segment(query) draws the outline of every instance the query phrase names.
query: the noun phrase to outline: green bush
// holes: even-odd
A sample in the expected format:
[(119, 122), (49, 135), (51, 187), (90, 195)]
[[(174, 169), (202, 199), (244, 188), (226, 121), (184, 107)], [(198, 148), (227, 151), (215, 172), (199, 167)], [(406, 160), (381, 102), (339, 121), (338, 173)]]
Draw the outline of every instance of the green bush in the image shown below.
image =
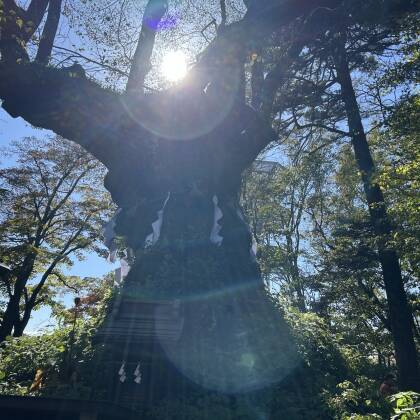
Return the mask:
[[(73, 335), (72, 327), (64, 327), (57, 329), (52, 332), (37, 336), (23, 336), (18, 338), (8, 337), (0, 347), (0, 394), (17, 395), (38, 395), (71, 398), (87, 398), (91, 395), (95, 363), (94, 359), (99, 356), (100, 351), (94, 351), (91, 342), (92, 335), (96, 330), (96, 326), (89, 321), (79, 320)], [(37, 371), (42, 371), (42, 380), (40, 385), (31, 390)]]
[(394, 395), (389, 398), (393, 406), (394, 415), (391, 418), (391, 420), (420, 420), (420, 394), (413, 392), (401, 392)]
[(66, 344), (68, 333), (68, 329), (59, 329), (50, 334), (46, 334), (41, 336), (24, 336), (17, 338), (8, 337), (0, 348), (0, 394), (25, 395), (29, 394), (29, 389), (39, 368), (43, 371), (44, 383), (47, 378), (52, 378), (58, 375), (60, 366), (62, 365), (63, 357), (66, 350)]

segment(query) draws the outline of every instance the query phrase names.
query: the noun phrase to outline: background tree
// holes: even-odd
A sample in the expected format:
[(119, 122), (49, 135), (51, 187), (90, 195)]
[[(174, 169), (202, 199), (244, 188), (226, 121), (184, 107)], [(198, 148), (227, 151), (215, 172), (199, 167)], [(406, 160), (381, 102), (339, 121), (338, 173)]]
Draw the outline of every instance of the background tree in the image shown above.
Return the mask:
[(2, 287), (4, 303), (0, 329), (0, 340), (3, 341), (7, 335), (21, 336), (30, 318), (32, 311), (44, 304), (51, 303), (54, 295), (54, 286), (61, 285), (71, 288), (78, 284), (65, 274), (65, 268), (73, 264), (75, 258), (82, 259), (85, 252), (95, 252), (103, 255), (104, 249), (100, 242), (101, 229), (112, 208), (108, 195), (101, 186), (103, 169), (100, 164), (79, 147), (57, 137), (43, 140), (30, 137), (14, 143), (10, 156), (16, 163), (0, 170), (1, 187), (4, 192), (0, 204), (1, 209), (0, 228), (0, 260), (11, 268), (10, 276), (2, 278)]
[(268, 155), (281, 156), (281, 163), (270, 161), (257, 161), (244, 181), (242, 192), (242, 200), (244, 209), (257, 242), (258, 258), (266, 281), (272, 291), (279, 294), (302, 312), (310, 308), (313, 301), (311, 282), (311, 275), (314, 269), (313, 253), (311, 251), (311, 232), (313, 227), (309, 211), (315, 202), (321, 202), (324, 185), (330, 169), (327, 157), (322, 153), (329, 153), (325, 149), (311, 154), (305, 153), (302, 149), (301, 139), (293, 136), (275, 148), (269, 150)]
[[(386, 288), (389, 316), (400, 374), (401, 386), (406, 389), (418, 387), (418, 364), (412, 330), (413, 322), (404, 287), (404, 283), (397, 254), (392, 244), (392, 225), (386, 209), (383, 193), (376, 179), (376, 170), (363, 121), (368, 124), (367, 118), (372, 118), (379, 113), (381, 102), (376, 106), (371, 105), (367, 108), (359, 104), (357, 95), (352, 77), (352, 71), (367, 72), (374, 61), (371, 56), (379, 56), (392, 46), (399, 43), (401, 27), (395, 24), (396, 19), (401, 19), (401, 11), (409, 10), (410, 5), (388, 5), (383, 14), (378, 15), (374, 13), (375, 2), (368, 3), (361, 7), (356, 3), (343, 3), (333, 11), (321, 10), (314, 12), (324, 14), (322, 20), (328, 29), (311, 42), (305, 41), (309, 48), (300, 57), (303, 66), (296, 75), (296, 81), (294, 93), (285, 105), (284, 95), (279, 98), (282, 112), (287, 111), (283, 124), (286, 129), (290, 125), (310, 133), (314, 130), (324, 130), (334, 135), (332, 142), (347, 137), (351, 140), (358, 168), (363, 182), (365, 198), (369, 211), (373, 234)], [(332, 19), (345, 22), (345, 26), (334, 26)], [(313, 30), (309, 19), (307, 26), (307, 32)], [(343, 126), (348, 125), (348, 131), (343, 130)], [(295, 64), (299, 68), (299, 59)]]

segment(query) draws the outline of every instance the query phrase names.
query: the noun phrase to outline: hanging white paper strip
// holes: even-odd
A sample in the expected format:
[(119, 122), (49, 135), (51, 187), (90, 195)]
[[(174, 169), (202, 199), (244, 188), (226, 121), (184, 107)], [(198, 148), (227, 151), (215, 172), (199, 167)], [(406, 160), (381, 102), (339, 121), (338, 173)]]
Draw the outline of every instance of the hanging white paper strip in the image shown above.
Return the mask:
[(223, 241), (223, 237), (219, 234), (222, 228), (219, 222), (222, 218), (223, 217), (223, 213), (219, 206), (218, 205), (218, 199), (217, 195), (213, 195), (214, 213), (214, 218), (212, 230), (210, 236), (210, 241), (218, 246), (220, 246), (221, 245)]
[(137, 382), (135, 383), (140, 384), (142, 377), (141, 371), (140, 368), (140, 363), (138, 363), (134, 372), (134, 382)]
[(167, 203), (170, 197), (170, 192), (168, 192), (168, 194), (164, 202), (162, 207), (157, 213), (157, 218), (152, 224), (152, 228), (153, 232), (146, 237), (145, 241), (145, 245), (144, 245), (146, 248), (155, 245), (159, 238), (160, 237), (160, 233), (163, 221), (164, 210)]
[(125, 366), (125, 362), (123, 362), (118, 372), (120, 382), (125, 382), (126, 378)]

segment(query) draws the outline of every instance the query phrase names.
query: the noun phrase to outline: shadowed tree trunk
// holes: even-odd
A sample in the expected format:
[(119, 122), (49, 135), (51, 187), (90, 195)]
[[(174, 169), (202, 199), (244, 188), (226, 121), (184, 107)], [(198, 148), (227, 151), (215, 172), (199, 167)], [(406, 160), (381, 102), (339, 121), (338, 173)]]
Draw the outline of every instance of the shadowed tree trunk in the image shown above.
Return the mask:
[(15, 324), (19, 319), (19, 300), (14, 296), (9, 299), (5, 312), (2, 319), (2, 323), (0, 329), (0, 342), (3, 342), (7, 337), (12, 335), (13, 328)]
[(35, 262), (35, 254), (28, 254), (25, 259), (22, 265), (22, 268), (16, 277), (16, 281), (11, 291), (11, 295), (6, 308), (4, 312), (2, 322), (0, 328), (0, 344), (7, 336), (11, 336), (15, 326), (19, 324), (20, 320), (20, 306), (21, 300), (24, 294), (24, 291), (27, 280), (31, 273)]
[(389, 242), (392, 231), (382, 191), (374, 179), (375, 173), (375, 168), (362, 122), (346, 56), (345, 49), (340, 39), (334, 58), (338, 81), (341, 87), (342, 98), (345, 106), (356, 161), (360, 171), (373, 228), (378, 238), (378, 254), (383, 274), (388, 305), (390, 323), (395, 350), (395, 356), (399, 374), (400, 390), (420, 390), (417, 355), (412, 328), (413, 324), (411, 312), (409, 308), (397, 254)]

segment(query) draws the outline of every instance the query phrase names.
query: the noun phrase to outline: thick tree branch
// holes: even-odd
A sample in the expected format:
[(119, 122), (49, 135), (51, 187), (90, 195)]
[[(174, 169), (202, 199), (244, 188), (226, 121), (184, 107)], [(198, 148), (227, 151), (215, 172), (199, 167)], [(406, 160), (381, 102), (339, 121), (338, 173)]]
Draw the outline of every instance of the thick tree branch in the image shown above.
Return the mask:
[(39, 282), (35, 287), (32, 292), (28, 302), (28, 303), (33, 305), (38, 295), (45, 283), (48, 278), (53, 272), (58, 264), (68, 255), (78, 249), (84, 248), (82, 246), (78, 245), (71, 248), (71, 246), (74, 242), (80, 235), (84, 228), (83, 224), (66, 242), (62, 248), (58, 253), (47, 269), (42, 276)]
[(319, 7), (334, 7), (340, 4), (340, 0), (262, 0), (257, 2), (252, 1), (248, 2), (248, 10), (244, 18), (240, 21), (230, 25), (218, 35), (202, 54), (198, 64), (190, 73), (190, 77), (198, 87), (203, 88), (222, 74), (228, 72), (225, 65), (230, 62), (234, 63), (239, 59), (238, 54), (245, 57), (250, 48), (254, 49), (262, 46), (262, 42), (272, 33), (281, 29), (281, 27), (288, 24), (299, 17), (308, 15), (315, 9)]
[(35, 60), (42, 64), (48, 64), (52, 50), (54, 41), (57, 31), (61, 13), (62, 0), (51, 0), (49, 4), (48, 13), (44, 28), (42, 33)]
[[(207, 85), (207, 92), (223, 101), (235, 96), (241, 100), (235, 89), (239, 84), (239, 79), (243, 69), (243, 58), (251, 44), (253, 52), (269, 34), (301, 16), (305, 16), (311, 13), (316, 7), (337, 5), (339, 0), (319, 0), (315, 3), (304, 0), (292, 2), (285, 0), (281, 2), (266, 0), (260, 3), (249, 2), (249, 9), (243, 20), (231, 25), (221, 32), (203, 53), (197, 65), (192, 71), (189, 78), (189, 84), (194, 84), (196, 89), (202, 89)], [(241, 146), (241, 153), (238, 153), (234, 167), (239, 166), (243, 168), (250, 164), (263, 149), (277, 137), (269, 125), (267, 117), (265, 123), (256, 116), (249, 115), (242, 121), (247, 121), (238, 142)], [(270, 84), (268, 80), (264, 89), (265, 94), (269, 94), (270, 98), (264, 102), (272, 104), (267, 108), (271, 109), (277, 85), (284, 81), (284, 73), (290, 67), (290, 61), (286, 66), (282, 66), (281, 76), (275, 82)], [(303, 46), (303, 42), (297, 42), (291, 49), (290, 54), (294, 57), (299, 54)], [(257, 94), (253, 104), (257, 106), (259, 99)], [(251, 114), (250, 110), (244, 114)]]
[[(47, 8), (49, 1), (47, 0), (32, 0), (28, 8), (25, 13), (25, 18), (24, 29), (22, 32), (22, 39), (27, 43), (41, 23)], [(58, 0), (51, 0), (50, 3), (56, 3)]]
[(249, 166), (266, 146), (277, 138), (276, 134), (269, 123), (262, 119), (255, 111), (248, 107), (242, 107), (237, 113), (237, 120), (242, 122), (242, 130), (237, 140), (234, 145), (238, 149), (233, 153), (231, 153), (234, 162), (228, 164), (234, 168), (240, 167), (242, 171)]
[(226, 2), (225, 0), (220, 0), (221, 21), (219, 28), (222, 29), (226, 26), (227, 19)]
[(258, 110), (260, 108), (262, 100), (262, 95), (264, 79), (264, 67), (263, 60), (261, 54), (261, 49), (257, 50), (259, 51), (252, 52), (251, 59), (252, 59), (251, 76), (251, 104), (253, 108)]
[(149, 0), (146, 7), (143, 17), (141, 30), (138, 42), (128, 80), (126, 89), (128, 93), (143, 92), (144, 80), (151, 68), (151, 58), (153, 51), (156, 35), (160, 22), (167, 10), (167, 0)]
[(274, 101), (278, 89), (287, 82), (290, 71), (291, 64), (297, 59), (303, 47), (302, 41), (292, 42), (286, 53), (276, 65), (272, 71), (267, 74), (261, 86), (260, 101), (261, 110), (264, 117), (269, 120), (271, 119)]
[(13, 296), (12, 295), (12, 290), (11, 283), (10, 279), (11, 273), (9, 268), (3, 265), (0, 265), (0, 281), (1, 281), (6, 285), (6, 289), (9, 297)]
[(23, 289), (23, 293), (25, 304), (26, 305), (27, 305), (29, 298), (28, 294), (28, 290), (26, 286)]
[[(26, 41), (30, 39), (34, 32), (39, 26), (43, 18), (47, 8), (49, 0), (32, 0), (25, 13), (26, 23), (27, 28), (32, 30), (26, 36)], [(55, 2), (55, 0), (50, 1)]]
[[(121, 151), (116, 134), (121, 126), (132, 118), (117, 94), (106, 90), (86, 79), (82, 68), (76, 65), (62, 70), (54, 69), (35, 64), (14, 65), (10, 63), (0, 62), (0, 97), (3, 101), (2, 107), (13, 117), (21, 116), (32, 125), (51, 130), (63, 137), (78, 143), (102, 162), (109, 167), (121, 158), (118, 152)], [(136, 131), (141, 134), (145, 131), (139, 126)]]

